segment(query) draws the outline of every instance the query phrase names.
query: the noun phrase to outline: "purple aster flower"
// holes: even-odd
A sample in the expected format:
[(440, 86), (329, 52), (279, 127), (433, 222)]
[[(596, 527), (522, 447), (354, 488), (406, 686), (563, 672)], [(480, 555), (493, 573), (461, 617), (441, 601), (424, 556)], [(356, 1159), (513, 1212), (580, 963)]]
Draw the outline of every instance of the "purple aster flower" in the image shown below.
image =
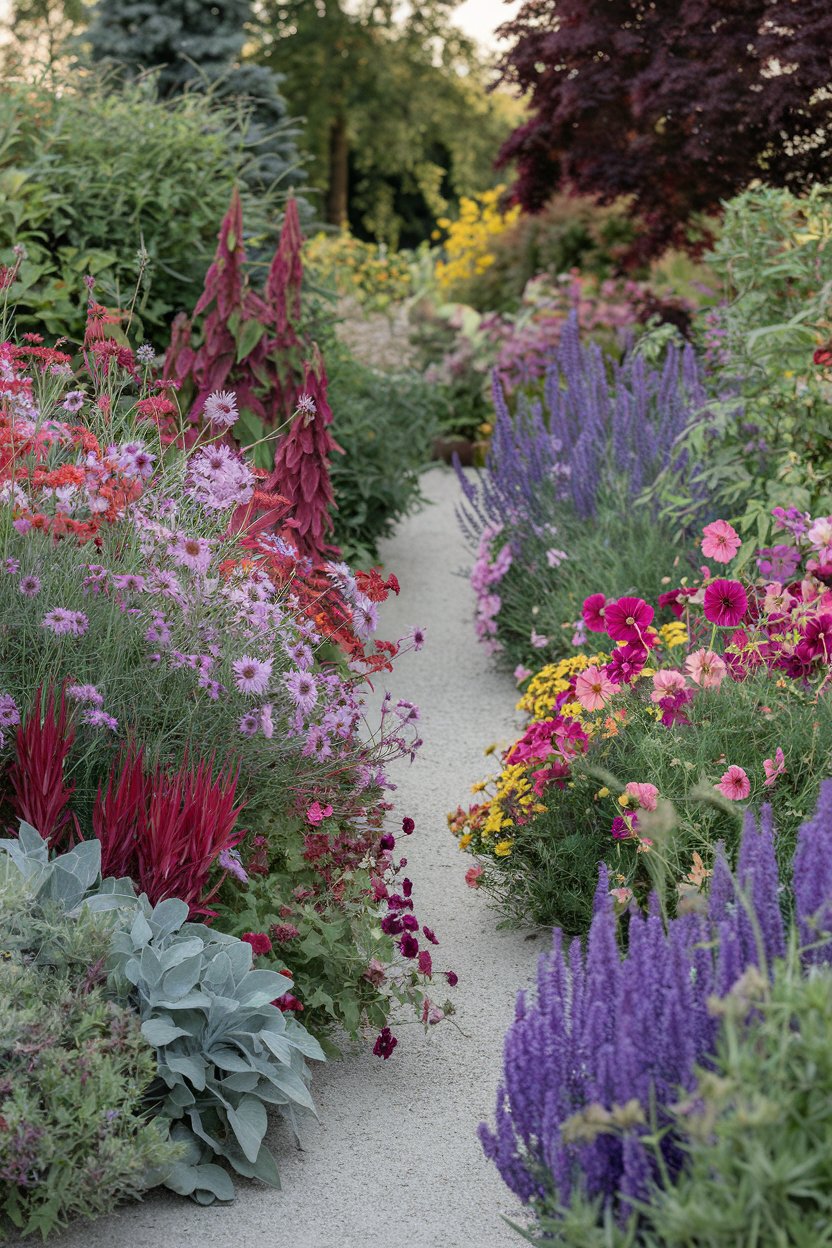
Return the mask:
[(99, 728), (106, 728), (114, 731), (118, 728), (118, 723), (117, 719), (98, 707), (92, 707), (85, 711), (82, 717), (82, 721), (89, 726)]
[(272, 715), (272, 704), (267, 703), (262, 706), (260, 712), (260, 727), (264, 736), (268, 739), (272, 739), (274, 732), (274, 725)]
[(20, 722), (19, 710), (13, 696), (7, 693), (0, 694), (0, 728), (4, 728), (14, 726)]
[(15, 575), (19, 573), (20, 567), (19, 559), (8, 557), (4, 563), (4, 571), (10, 575)]
[(183, 533), (175, 535), (168, 549), (171, 556), (178, 565), (184, 566), (200, 574), (205, 574), (209, 570), (211, 555), (211, 542), (205, 538), (189, 536)]
[(204, 404), (203, 415), (209, 423), (223, 429), (227, 429), (234, 425), (238, 418), (236, 395), (232, 392), (222, 391), (215, 391), (209, 395)]
[(152, 365), (156, 357), (154, 348), (149, 343), (144, 343), (136, 349), (136, 358), (139, 363), (146, 366)]
[(118, 589), (133, 592), (143, 592), (146, 587), (145, 578), (136, 574), (120, 574), (113, 577), (113, 584)]
[(358, 594), (352, 612), (353, 625), (357, 634), (361, 639), (365, 640), (372, 636), (378, 626), (378, 606), (364, 595)]
[(74, 684), (67, 687), (67, 695), (76, 702), (89, 703), (99, 707), (103, 706), (103, 697), (95, 685), (89, 684)]
[(243, 866), (238, 853), (234, 850), (222, 850), (218, 856), (218, 860), (220, 867), (230, 873), (243, 883), (248, 883), (249, 877)]
[(317, 411), (315, 400), (312, 396), (303, 391), (297, 400), (297, 410), (311, 417), (315, 415)]
[(300, 670), (307, 670), (312, 666), (313, 660), (313, 655), (311, 649), (302, 639), (290, 644), (284, 644), (284, 650)]
[(261, 694), (267, 689), (271, 676), (273, 664), (273, 659), (259, 660), (251, 656), (245, 655), (241, 658), (233, 662), (232, 666), (235, 676), (235, 683), (238, 690), (244, 693)]
[(89, 618), (82, 612), (77, 612), (62, 608), (56, 608), (46, 614), (42, 622), (42, 627), (48, 629), (56, 636), (70, 635), (76, 637), (82, 636), (87, 630), (89, 626)]
[(42, 582), (38, 576), (32, 574), (21, 577), (18, 587), (20, 593), (28, 597), (35, 597), (40, 591)]
[(306, 742), (302, 751), (303, 755), (309, 757), (316, 757), (321, 759), (331, 757), (332, 751), (330, 739), (321, 726), (314, 725), (308, 732)]
[(426, 630), (422, 627), (415, 626), (410, 630), (409, 639), (412, 645), (413, 650), (417, 652), (424, 648), (426, 637)]
[(232, 452), (228, 446), (218, 445), (201, 450), (190, 459), (189, 476), (185, 492), (203, 506), (214, 511), (226, 510), (248, 502), (253, 495), (255, 483), (253, 473), (241, 456)]
[(70, 413), (75, 413), (79, 411), (83, 405), (85, 398), (84, 392), (80, 390), (68, 391), (61, 406)]
[(290, 696), (296, 705), (304, 714), (308, 714), (318, 701), (318, 691), (315, 679), (311, 674), (303, 671), (294, 671), (286, 674), (283, 678)]
[(260, 717), (258, 713), (254, 711), (250, 711), (241, 717), (238, 727), (239, 732), (246, 737), (253, 737), (258, 732), (260, 725)]

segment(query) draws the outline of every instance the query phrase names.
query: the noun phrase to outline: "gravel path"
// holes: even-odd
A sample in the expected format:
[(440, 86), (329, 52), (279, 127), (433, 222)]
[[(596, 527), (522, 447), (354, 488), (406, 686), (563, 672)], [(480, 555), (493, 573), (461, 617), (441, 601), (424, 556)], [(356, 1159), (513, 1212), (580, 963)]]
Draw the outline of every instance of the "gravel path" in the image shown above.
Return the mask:
[(432, 505), (405, 521), (383, 551), (384, 563), (401, 579), (402, 595), (385, 608), (382, 634), (396, 638), (414, 623), (427, 627), (428, 642), (422, 653), (406, 656), (396, 669), (394, 691), (420, 704), (425, 745), (415, 765), (398, 767), (398, 810), (416, 818), (417, 834), (406, 843), (418, 914), (436, 929), (441, 942), (434, 961), (455, 968), (461, 979), (453, 994), (460, 1031), (446, 1022), (424, 1034), (418, 1026), (399, 1027), (400, 1046), (386, 1063), (363, 1051), (316, 1073), (313, 1089), (321, 1118), (305, 1127), (301, 1150), (281, 1125), (271, 1134), (285, 1188), (281, 1193), (243, 1184), (234, 1206), (204, 1209), (183, 1200), (158, 1195), (62, 1238), (62, 1248), (362, 1248), (381, 1243), (413, 1248), (512, 1248), (522, 1241), (502, 1223), (500, 1214), (517, 1215), (517, 1206), (481, 1153), (475, 1132), (478, 1121), (492, 1114), (504, 1031), (512, 1016), (515, 991), (529, 982), (542, 941), (496, 930), (496, 919), (482, 896), (465, 887), (465, 860), (446, 829), (445, 812), (466, 798), (471, 783), (484, 772), (483, 748), (489, 740), (509, 738), (515, 723), (513, 682), (494, 672), (472, 636), (473, 599), (466, 580), (457, 574), (468, 558), (452, 514), (458, 490), (453, 473), (436, 467), (424, 479)]

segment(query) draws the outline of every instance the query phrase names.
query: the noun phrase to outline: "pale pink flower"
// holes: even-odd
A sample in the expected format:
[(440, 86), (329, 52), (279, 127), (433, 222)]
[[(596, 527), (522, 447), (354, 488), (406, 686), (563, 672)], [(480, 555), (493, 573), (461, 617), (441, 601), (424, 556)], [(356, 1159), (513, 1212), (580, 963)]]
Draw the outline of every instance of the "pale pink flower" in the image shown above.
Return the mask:
[(532, 670), (520, 664), (516, 666), (513, 674), (516, 682), (520, 684), (532, 675)]
[(245, 654), (241, 659), (234, 661), (232, 667), (235, 678), (235, 685), (240, 692), (258, 694), (265, 692), (271, 678), (273, 659), (260, 660)]
[(688, 656), (685, 666), (691, 679), (703, 688), (710, 688), (719, 689), (727, 673), (727, 668), (722, 658), (713, 651), (701, 648)]
[(569, 557), (565, 551), (554, 548), (550, 548), (544, 553), (548, 564), (552, 569), (557, 567)]
[(621, 887), (610, 890), (610, 894), (620, 905), (627, 906), (633, 897), (633, 893), (631, 889), (627, 887)]
[(600, 710), (617, 690), (617, 686), (610, 680), (606, 673), (595, 665), (591, 665), (578, 675), (575, 684), (575, 696), (584, 710), (591, 711)]
[(832, 545), (832, 517), (825, 517), (814, 521), (807, 533), (807, 537), (813, 546), (818, 547), (827, 547)]
[(217, 427), (224, 429), (230, 428), (237, 421), (239, 414), (237, 408), (236, 395), (232, 392), (224, 392), (215, 391), (209, 395), (205, 402), (203, 411), (206, 420)]
[(530, 642), (533, 647), (540, 649), (546, 647), (549, 643), (549, 638), (536, 632), (533, 628), (530, 635)]
[(636, 799), (639, 805), (643, 810), (654, 811), (657, 809), (657, 803), (658, 791), (657, 787), (649, 783), (633, 782), (628, 782), (625, 787), (625, 792)]
[(722, 776), (720, 780), (714, 787), (730, 800), (735, 801), (743, 800), (748, 797), (751, 787), (748, 775), (742, 767), (731, 764)]
[(785, 758), (782, 748), (777, 746), (774, 759), (766, 759), (763, 763), (766, 778), (764, 782), (764, 787), (769, 787), (773, 786), (777, 778), (786, 773)]
[(711, 558), (720, 563), (728, 563), (733, 559), (742, 544), (739, 536), (731, 525), (724, 520), (719, 519), (704, 527), (701, 547), (702, 553), (706, 558)]
[(655, 672), (652, 679), (653, 687), (651, 698), (654, 702), (659, 702), (665, 697), (669, 696), (686, 687), (685, 675), (681, 671), (674, 669), (664, 669)]

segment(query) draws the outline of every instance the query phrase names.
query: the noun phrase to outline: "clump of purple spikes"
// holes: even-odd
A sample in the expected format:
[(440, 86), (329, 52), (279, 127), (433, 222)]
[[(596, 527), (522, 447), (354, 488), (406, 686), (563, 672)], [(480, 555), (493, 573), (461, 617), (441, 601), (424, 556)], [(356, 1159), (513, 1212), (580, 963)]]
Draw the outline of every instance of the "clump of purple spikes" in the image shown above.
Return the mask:
[[(720, 852), (712, 876), (707, 915), (689, 913), (664, 923), (655, 908), (648, 917), (631, 918), (626, 957), (620, 954), (605, 867), (601, 869), (595, 912), (585, 950), (577, 939), (566, 949), (561, 932), (555, 931), (553, 951), (540, 959), (534, 1004), (519, 993), (515, 1019), (505, 1040), (503, 1082), (498, 1091), (495, 1128), (479, 1127), (485, 1154), (494, 1161), (507, 1185), (524, 1202), (542, 1199), (568, 1208), (577, 1193), (603, 1203), (621, 1222), (659, 1176), (653, 1152), (641, 1140), (649, 1127), (635, 1124), (622, 1133), (603, 1133), (581, 1143), (563, 1136), (566, 1121), (593, 1104), (611, 1110), (637, 1100), (648, 1123), (653, 1106), (660, 1128), (670, 1123), (669, 1107), (693, 1086), (695, 1065), (707, 1065), (715, 1050), (719, 1022), (708, 1010), (708, 997), (726, 995), (750, 965), (768, 970), (786, 946), (771, 808), (763, 808), (759, 826), (747, 815), (735, 876)], [(832, 963), (832, 945), (823, 935), (832, 934), (832, 779), (823, 782), (815, 815), (800, 830), (793, 870), (795, 920), (804, 963)], [(672, 1133), (664, 1136), (661, 1146), (669, 1177), (677, 1175), (683, 1159)]]
[(676, 444), (681, 433), (707, 406), (708, 396), (693, 347), (670, 345), (661, 368), (650, 366), (642, 356), (628, 352), (621, 363), (606, 355), (596, 343), (581, 343), (577, 318), (573, 312), (568, 320), (545, 377), (544, 404), (519, 395), (516, 414), (512, 415), (496, 375), (493, 384), (495, 414), (491, 444), (481, 481), (477, 486), (455, 465), (467, 505), (460, 507), (459, 518), (468, 539), (475, 540), (483, 528), (493, 524), (542, 526), (551, 520), (552, 495), (570, 500), (580, 518), (594, 516), (600, 497), (609, 487), (619, 492), (623, 486), (632, 499), (664, 470), (684, 471), (685, 461)]

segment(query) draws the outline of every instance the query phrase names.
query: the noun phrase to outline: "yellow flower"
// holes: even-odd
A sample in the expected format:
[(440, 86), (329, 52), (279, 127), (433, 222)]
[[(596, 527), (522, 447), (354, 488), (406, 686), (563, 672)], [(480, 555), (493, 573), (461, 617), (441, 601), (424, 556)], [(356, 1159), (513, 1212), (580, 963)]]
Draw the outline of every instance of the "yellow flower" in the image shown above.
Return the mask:
[(496, 844), (494, 848), (494, 852), (495, 856), (506, 857), (510, 855), (512, 850), (513, 842), (512, 840), (503, 840)]
[(608, 787), (604, 786), (595, 794), (596, 799), (601, 799), (610, 796), (610, 791)]
[(459, 846), (460, 850), (464, 850), (468, 848), (472, 840), (472, 836), (469, 832), (460, 837), (459, 840)]
[(483, 781), (479, 781), (472, 784), (471, 789), (471, 794), (476, 794), (485, 791), (488, 783)]
[(486, 747), (484, 751), (485, 756), (489, 756), (495, 753), (498, 748), (498, 743), (493, 743)]

